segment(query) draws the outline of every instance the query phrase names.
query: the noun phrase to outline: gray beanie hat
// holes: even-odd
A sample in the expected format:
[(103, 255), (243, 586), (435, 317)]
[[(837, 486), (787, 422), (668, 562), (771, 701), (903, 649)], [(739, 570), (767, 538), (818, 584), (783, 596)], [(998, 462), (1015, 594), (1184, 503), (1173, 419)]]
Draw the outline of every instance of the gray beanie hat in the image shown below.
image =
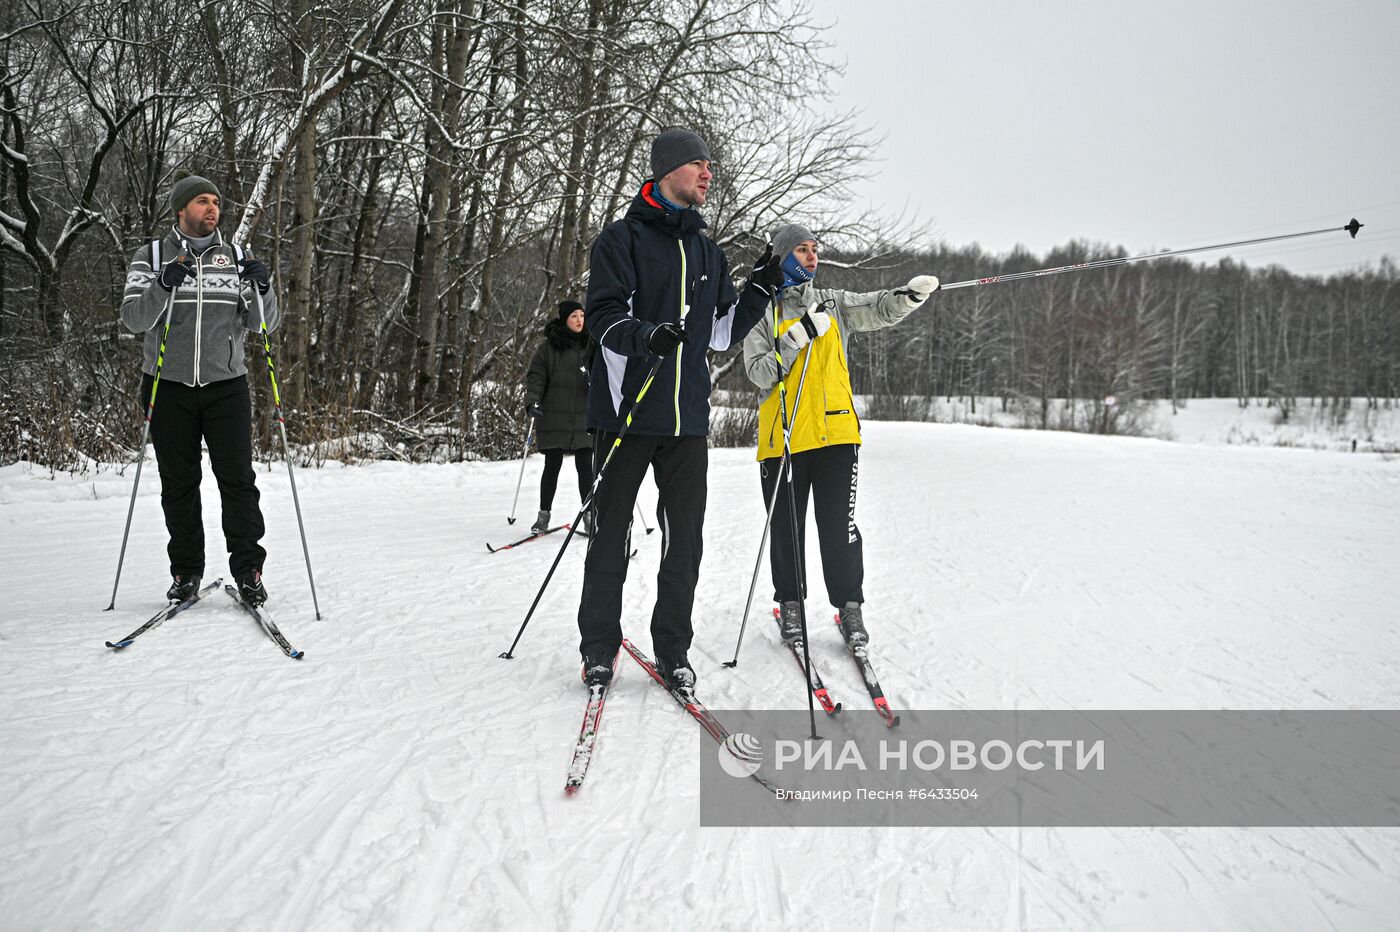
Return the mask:
[(181, 210), (194, 198), (202, 194), (210, 194), (222, 198), (218, 188), (208, 179), (195, 175), (190, 175), (177, 180), (171, 190), (169, 201), (172, 213), (177, 213)]
[(771, 241), (773, 245), (774, 254), (781, 262), (800, 244), (809, 240), (816, 241), (816, 237), (806, 225), (795, 223), (784, 223), (776, 227), (771, 234)]
[(652, 178), (658, 181), (675, 169), (698, 159), (710, 161), (711, 157), (707, 144), (696, 134), (688, 130), (676, 128), (664, 131), (657, 136), (652, 145), (650, 159)]

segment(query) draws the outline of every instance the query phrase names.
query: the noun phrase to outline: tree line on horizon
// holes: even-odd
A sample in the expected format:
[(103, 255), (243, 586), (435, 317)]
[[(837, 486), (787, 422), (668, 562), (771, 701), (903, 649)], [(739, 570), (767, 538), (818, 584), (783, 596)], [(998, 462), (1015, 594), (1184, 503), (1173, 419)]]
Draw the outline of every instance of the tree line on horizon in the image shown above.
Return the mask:
[[(1167, 401), (1174, 409), (1193, 398), (1222, 397), (1272, 405), (1285, 421), (1302, 401), (1343, 413), (1358, 398), (1370, 407), (1391, 406), (1400, 398), (1400, 267), (1387, 257), (1378, 266), (1322, 278), (1296, 275), (1278, 267), (1252, 268), (1226, 257), (1211, 265), (1167, 258), (935, 294), (927, 306), (897, 327), (860, 337), (851, 348), (853, 387), (879, 404), (879, 416), (917, 416), (921, 398), (970, 399), (995, 398), (1006, 411), (1013, 403), (1037, 426), (1112, 433), (1134, 416), (1138, 402)], [(836, 267), (818, 276), (822, 285), (858, 291), (894, 285), (915, 269), (933, 268), (945, 283), (1126, 256), (1122, 249), (1077, 240), (1042, 255), (1021, 251), (991, 255), (974, 246), (885, 256), (886, 269)], [(1056, 399), (1081, 399), (1085, 405), (1055, 406)]]

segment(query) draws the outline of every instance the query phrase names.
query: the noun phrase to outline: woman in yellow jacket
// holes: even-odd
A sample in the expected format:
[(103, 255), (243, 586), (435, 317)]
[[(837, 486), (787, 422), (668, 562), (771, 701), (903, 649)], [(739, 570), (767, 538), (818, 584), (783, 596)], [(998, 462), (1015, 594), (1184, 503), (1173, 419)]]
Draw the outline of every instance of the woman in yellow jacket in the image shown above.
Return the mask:
[[(765, 505), (778, 493), (771, 529), (771, 568), (782, 638), (792, 643), (801, 639), (799, 602), (806, 587), (805, 567), (799, 567), (794, 555), (805, 552), (806, 509), (809, 491), (813, 497), (823, 572), (830, 602), (839, 612), (843, 636), (853, 648), (869, 642), (862, 618), (863, 555), (861, 539), (855, 520), (860, 434), (849, 373), (847, 347), (852, 332), (878, 330), (897, 323), (918, 307), (939, 287), (936, 276), (919, 275), (901, 289), (861, 293), (816, 288), (813, 283), (818, 263), (818, 245), (810, 230), (799, 224), (783, 224), (772, 233), (774, 255), (783, 257), (784, 282), (766, 320), (760, 321), (744, 340), (744, 361), (750, 381), (769, 393), (759, 409), (758, 455)], [(787, 490), (777, 487), (784, 448), (778, 382), (784, 376), (791, 424), (792, 480), (800, 540), (794, 550)], [(791, 413), (805, 371), (802, 395)]]

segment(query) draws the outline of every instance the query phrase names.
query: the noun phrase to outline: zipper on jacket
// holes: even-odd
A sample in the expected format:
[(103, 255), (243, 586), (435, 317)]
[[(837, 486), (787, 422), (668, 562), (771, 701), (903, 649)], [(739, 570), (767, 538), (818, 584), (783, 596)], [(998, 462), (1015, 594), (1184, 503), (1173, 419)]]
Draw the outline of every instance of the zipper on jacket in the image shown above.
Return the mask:
[(200, 387), (200, 364), (202, 333), (202, 302), (203, 294), (202, 271), (202, 256), (195, 256), (196, 274), (196, 307), (194, 364), (193, 379), (195, 387)]
[[(678, 343), (676, 349), (676, 384), (674, 396), (675, 428), (675, 436), (679, 436), (681, 431), (681, 419), (679, 407), (679, 395), (681, 387), (682, 373), (682, 361), (684, 344)], [(680, 321), (683, 329), (688, 311), (686, 299), (687, 264), (683, 240), (677, 239), (681, 257), (680, 290)]]

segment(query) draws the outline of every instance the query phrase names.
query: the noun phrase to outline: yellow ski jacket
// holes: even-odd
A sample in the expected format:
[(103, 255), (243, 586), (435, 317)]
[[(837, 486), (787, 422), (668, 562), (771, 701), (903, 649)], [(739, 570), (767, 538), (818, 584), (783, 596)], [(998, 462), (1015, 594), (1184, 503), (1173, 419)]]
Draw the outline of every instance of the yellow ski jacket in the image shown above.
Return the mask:
[[(860, 443), (859, 422), (854, 403), (846, 352), (851, 332), (879, 330), (899, 322), (912, 311), (903, 297), (887, 291), (860, 293), (818, 288), (811, 283), (785, 290), (775, 312), (771, 306), (767, 315), (750, 331), (743, 344), (744, 364), (750, 381), (769, 393), (759, 408), (758, 460), (782, 456), (783, 439), (778, 386), (780, 371), (773, 344), (780, 346), (789, 417), (793, 419), (791, 446), (793, 454), (829, 445)], [(831, 329), (798, 352), (788, 342), (778, 340), (810, 307), (830, 300), (826, 308), (832, 319)], [(799, 381), (803, 383), (801, 398), (797, 398)]]

